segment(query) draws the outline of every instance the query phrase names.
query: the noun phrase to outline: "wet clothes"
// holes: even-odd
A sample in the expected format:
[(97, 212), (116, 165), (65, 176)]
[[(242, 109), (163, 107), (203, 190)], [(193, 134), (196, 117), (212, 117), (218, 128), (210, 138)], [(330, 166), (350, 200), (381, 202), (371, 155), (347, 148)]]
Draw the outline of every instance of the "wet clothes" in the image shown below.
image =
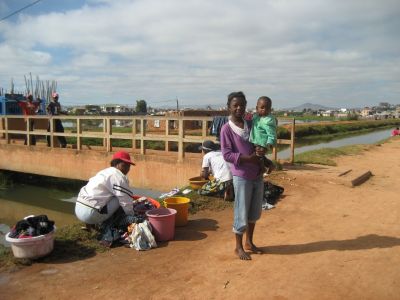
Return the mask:
[(10, 231), (9, 237), (13, 238), (21, 238), (32, 237), (47, 234), (54, 230), (54, 221), (48, 219), (47, 215), (41, 215), (37, 216), (31, 216), (17, 222), (17, 223)]

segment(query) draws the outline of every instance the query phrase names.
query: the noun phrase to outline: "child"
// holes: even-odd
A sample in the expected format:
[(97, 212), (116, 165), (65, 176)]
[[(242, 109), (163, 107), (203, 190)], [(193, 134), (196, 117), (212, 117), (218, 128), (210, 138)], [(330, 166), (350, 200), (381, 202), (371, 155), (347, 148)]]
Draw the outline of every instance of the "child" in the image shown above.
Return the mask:
[[(256, 109), (256, 114), (254, 114), (252, 123), (252, 127), (250, 135), (250, 140), (255, 146), (259, 146), (264, 148), (266, 152), (271, 149), (276, 143), (276, 129), (277, 121), (275, 117), (271, 115), (272, 102), (270, 98), (265, 96), (263, 96), (258, 99)], [(273, 166), (272, 162), (264, 157), (263, 156), (264, 166), (268, 169), (267, 173), (269, 173)]]
[[(247, 102), (245, 96), (242, 92), (234, 92), (229, 95), (227, 104), (229, 113), (229, 121), (221, 129), (221, 148), (224, 159), (229, 163), (233, 178), (234, 193), (235, 195), (233, 232), (234, 232), (236, 241), (235, 254), (242, 260), (250, 260), (251, 258), (245, 250), (249, 250), (254, 253), (262, 253), (262, 250), (254, 245), (253, 240), (253, 235), (256, 221), (261, 217), (264, 186), (258, 155), (265, 155), (264, 149), (260, 147), (256, 147), (257, 155), (253, 144), (249, 142), (250, 126), (244, 119), (244, 116)], [(243, 235), (246, 231), (246, 240), (244, 248), (243, 246)]]

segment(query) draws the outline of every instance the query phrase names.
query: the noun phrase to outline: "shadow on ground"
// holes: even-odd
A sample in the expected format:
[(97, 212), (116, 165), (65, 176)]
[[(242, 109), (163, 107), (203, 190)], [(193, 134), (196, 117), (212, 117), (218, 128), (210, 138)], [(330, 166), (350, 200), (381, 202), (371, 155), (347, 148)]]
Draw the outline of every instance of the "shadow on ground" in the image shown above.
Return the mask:
[(190, 220), (186, 226), (178, 227), (175, 228), (175, 241), (193, 241), (205, 239), (208, 235), (204, 232), (211, 231), (215, 231), (219, 228), (217, 220), (211, 219), (197, 219), (195, 220)]
[(270, 246), (261, 248), (268, 254), (289, 255), (297, 254), (301, 254), (333, 250), (339, 251), (358, 250), (365, 250), (377, 248), (390, 248), (400, 246), (400, 238), (387, 236), (382, 236), (374, 234), (370, 234), (353, 239), (345, 240), (333, 240), (314, 242), (305, 244), (283, 245)]

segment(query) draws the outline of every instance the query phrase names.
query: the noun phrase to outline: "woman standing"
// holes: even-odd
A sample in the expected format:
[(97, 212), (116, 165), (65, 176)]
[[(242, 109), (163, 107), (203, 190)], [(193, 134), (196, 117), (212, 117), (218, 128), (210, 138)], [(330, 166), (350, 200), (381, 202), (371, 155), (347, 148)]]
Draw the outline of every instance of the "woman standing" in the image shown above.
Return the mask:
[[(221, 129), (221, 148), (224, 159), (229, 162), (233, 178), (233, 182), (235, 198), (234, 211), (234, 219), (233, 230), (236, 242), (235, 253), (241, 260), (251, 260), (250, 255), (244, 251), (248, 250), (254, 253), (262, 253), (261, 249), (255, 246), (253, 242), (253, 235), (256, 221), (261, 217), (263, 193), (264, 188), (262, 174), (262, 168), (259, 156), (265, 154), (263, 148), (259, 147), (255, 148), (249, 140), (251, 126), (244, 118), (247, 103), (245, 95), (241, 92), (233, 92), (228, 97), (229, 122), (224, 125)], [(243, 234), (246, 233), (246, 239), (244, 247), (243, 245)]]

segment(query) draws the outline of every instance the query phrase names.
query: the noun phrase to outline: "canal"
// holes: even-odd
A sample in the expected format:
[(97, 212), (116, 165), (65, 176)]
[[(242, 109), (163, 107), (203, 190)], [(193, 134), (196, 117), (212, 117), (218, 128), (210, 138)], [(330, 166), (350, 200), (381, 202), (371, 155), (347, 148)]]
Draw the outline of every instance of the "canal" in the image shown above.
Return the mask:
[[(304, 141), (300, 140), (296, 140), (295, 154), (297, 154), (309, 151), (314, 150), (325, 148), (334, 148), (351, 145), (360, 144), (372, 144), (390, 137), (392, 129), (385, 129), (357, 135), (353, 135), (345, 137), (337, 138), (331, 138), (327, 137), (322, 140)], [(278, 151), (278, 159), (290, 159), (290, 148), (286, 148)]]

